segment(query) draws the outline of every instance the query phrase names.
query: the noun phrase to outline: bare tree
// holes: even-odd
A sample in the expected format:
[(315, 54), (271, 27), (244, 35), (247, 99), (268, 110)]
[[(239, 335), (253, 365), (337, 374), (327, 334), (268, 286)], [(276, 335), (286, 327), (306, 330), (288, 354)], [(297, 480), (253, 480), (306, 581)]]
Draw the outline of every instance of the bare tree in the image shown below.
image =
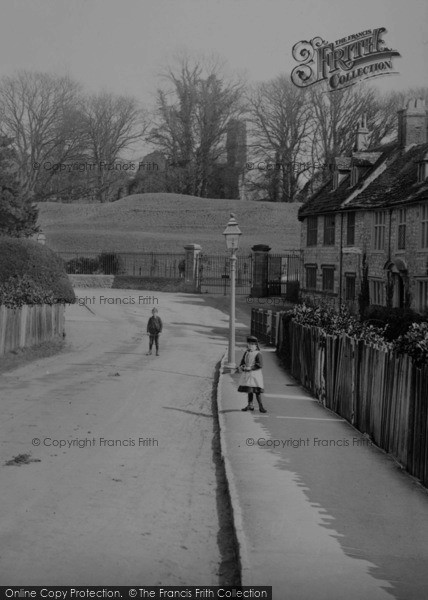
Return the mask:
[(394, 91), (386, 94), (379, 94), (375, 95), (371, 110), (368, 111), (368, 120), (371, 131), (370, 145), (373, 146), (397, 137), (398, 129), (398, 118), (397, 113), (399, 109), (406, 107), (407, 101), (411, 98), (420, 98), (425, 100), (426, 105), (428, 105), (428, 88), (418, 87), (398, 92)]
[(68, 77), (36, 72), (21, 71), (13, 76), (4, 77), (0, 82), (0, 133), (12, 139), (13, 148), (23, 197), (32, 198), (38, 181), (47, 179), (55, 174), (55, 165), (66, 161), (73, 157), (81, 141), (80, 123), (76, 113), (80, 86)]
[(316, 191), (331, 175), (330, 169), (326, 167), (332, 163), (336, 156), (350, 156), (355, 148), (356, 132), (360, 119), (365, 115), (369, 131), (368, 138), (368, 147), (373, 148), (392, 141), (396, 137), (397, 127), (397, 110), (404, 106), (405, 99), (412, 96), (428, 98), (428, 90), (423, 88), (404, 92), (392, 92), (384, 94), (366, 84), (362, 84), (334, 92), (328, 93), (326, 86), (315, 86), (310, 89), (310, 102), (312, 107), (313, 129), (313, 136), (311, 148), (311, 159), (313, 163), (323, 164), (324, 168), (314, 173), (312, 177), (306, 182), (301, 194), (303, 200)]
[(104, 202), (108, 197), (108, 191), (113, 181), (119, 177), (124, 163), (121, 159), (124, 152), (132, 147), (135, 143), (143, 138), (146, 132), (148, 121), (147, 113), (139, 106), (137, 101), (131, 97), (119, 96), (105, 92), (88, 96), (82, 102), (81, 118), (88, 163), (94, 165), (96, 181), (97, 197), (99, 201)]
[(263, 174), (255, 184), (265, 189), (270, 199), (274, 201), (291, 202), (295, 201), (299, 188), (299, 184), (303, 174), (307, 172), (309, 167), (305, 158), (307, 154), (313, 125), (311, 121), (311, 112), (307, 100), (308, 96), (307, 91), (298, 88), (288, 81), (285, 75), (281, 75), (271, 81), (257, 85), (251, 92), (249, 96), (249, 119), (252, 126), (251, 134), (252, 138), (252, 153), (257, 165), (265, 166)]
[(375, 92), (369, 95), (371, 100), (368, 104), (366, 113), (367, 117), (368, 126), (370, 133), (369, 146), (374, 147), (387, 142), (396, 137), (397, 131), (397, 111), (402, 107), (404, 99), (402, 94), (398, 92), (392, 92), (385, 94)]
[(168, 67), (163, 76), (166, 85), (157, 91), (155, 125), (147, 139), (167, 157), (171, 167), (176, 169), (176, 184), (179, 192), (205, 197), (209, 189), (213, 165), (225, 151), (225, 137), (228, 123), (242, 114), (243, 109), (242, 100), (244, 85), (242, 81), (236, 78), (226, 78), (224, 65), (217, 59), (192, 59), (186, 56), (180, 56), (177, 67)]
[(374, 146), (378, 145), (394, 132), (396, 125), (396, 112), (402, 100), (400, 94), (394, 92), (383, 96), (376, 90), (366, 85), (358, 85), (327, 94), (323, 86), (314, 86), (310, 91), (310, 95), (315, 123), (314, 132), (313, 157), (320, 162), (330, 163), (335, 156), (351, 154), (355, 141), (355, 134), (360, 120), (365, 114), (370, 132), (369, 145)]

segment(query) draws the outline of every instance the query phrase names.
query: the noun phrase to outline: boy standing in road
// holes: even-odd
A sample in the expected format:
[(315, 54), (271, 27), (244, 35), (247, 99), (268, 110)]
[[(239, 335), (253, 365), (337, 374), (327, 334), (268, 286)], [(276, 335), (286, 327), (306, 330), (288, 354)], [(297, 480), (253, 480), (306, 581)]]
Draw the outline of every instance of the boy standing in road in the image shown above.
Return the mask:
[(149, 350), (147, 355), (151, 355), (153, 343), (155, 343), (156, 351), (156, 356), (159, 356), (159, 336), (162, 331), (163, 325), (161, 318), (158, 315), (158, 311), (155, 307), (152, 310), (152, 315), (149, 319), (147, 325), (147, 332), (149, 335)]

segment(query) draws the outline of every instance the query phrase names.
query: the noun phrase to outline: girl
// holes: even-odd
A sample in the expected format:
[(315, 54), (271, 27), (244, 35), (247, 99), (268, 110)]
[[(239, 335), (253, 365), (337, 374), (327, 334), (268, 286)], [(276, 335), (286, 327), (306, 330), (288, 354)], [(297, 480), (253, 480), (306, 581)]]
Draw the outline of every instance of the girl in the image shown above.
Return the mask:
[(263, 362), (257, 338), (250, 335), (247, 339), (247, 349), (243, 356), (238, 370), (243, 371), (239, 380), (238, 392), (248, 393), (248, 405), (241, 410), (244, 411), (254, 411), (253, 400), (253, 395), (255, 392), (260, 412), (265, 413), (267, 412), (262, 403), (261, 394), (264, 390), (264, 386), (262, 370)]

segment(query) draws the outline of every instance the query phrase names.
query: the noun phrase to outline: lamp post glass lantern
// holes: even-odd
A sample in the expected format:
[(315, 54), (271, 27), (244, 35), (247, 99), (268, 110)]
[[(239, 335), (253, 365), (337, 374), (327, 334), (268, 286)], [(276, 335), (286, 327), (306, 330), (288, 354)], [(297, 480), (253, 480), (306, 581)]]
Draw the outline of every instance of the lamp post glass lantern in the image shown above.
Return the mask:
[(236, 253), (239, 247), (239, 239), (242, 234), (239, 228), (234, 214), (232, 213), (226, 228), (223, 233), (225, 237), (227, 249), (231, 252), (230, 261), (230, 309), (229, 332), (228, 362), (225, 366), (231, 370), (236, 370), (235, 357), (235, 289), (236, 259)]

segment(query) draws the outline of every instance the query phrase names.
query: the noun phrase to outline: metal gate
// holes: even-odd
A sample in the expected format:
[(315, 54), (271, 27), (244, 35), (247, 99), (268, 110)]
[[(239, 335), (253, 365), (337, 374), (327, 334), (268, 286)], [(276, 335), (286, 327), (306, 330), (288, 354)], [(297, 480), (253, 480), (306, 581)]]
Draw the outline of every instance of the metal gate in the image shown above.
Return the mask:
[(301, 255), (300, 250), (286, 254), (267, 254), (267, 296), (285, 296), (290, 295), (292, 289), (296, 287), (300, 279), (301, 265)]
[[(250, 296), (252, 292), (261, 296), (282, 296), (294, 298), (298, 292), (299, 282), (301, 274), (301, 251), (291, 251), (285, 254), (266, 254), (256, 269), (256, 275), (254, 271), (254, 254), (243, 256), (237, 255), (236, 268), (236, 294)], [(230, 255), (199, 254), (197, 268), (198, 278), (198, 290), (202, 293), (220, 294), (228, 295), (230, 290)]]
[[(201, 254), (198, 259), (198, 273), (199, 289), (201, 293), (221, 294), (225, 295), (229, 294), (230, 288), (230, 256)], [(251, 289), (252, 265), (252, 255), (243, 256), (237, 255), (235, 289), (237, 295), (250, 295)]]

